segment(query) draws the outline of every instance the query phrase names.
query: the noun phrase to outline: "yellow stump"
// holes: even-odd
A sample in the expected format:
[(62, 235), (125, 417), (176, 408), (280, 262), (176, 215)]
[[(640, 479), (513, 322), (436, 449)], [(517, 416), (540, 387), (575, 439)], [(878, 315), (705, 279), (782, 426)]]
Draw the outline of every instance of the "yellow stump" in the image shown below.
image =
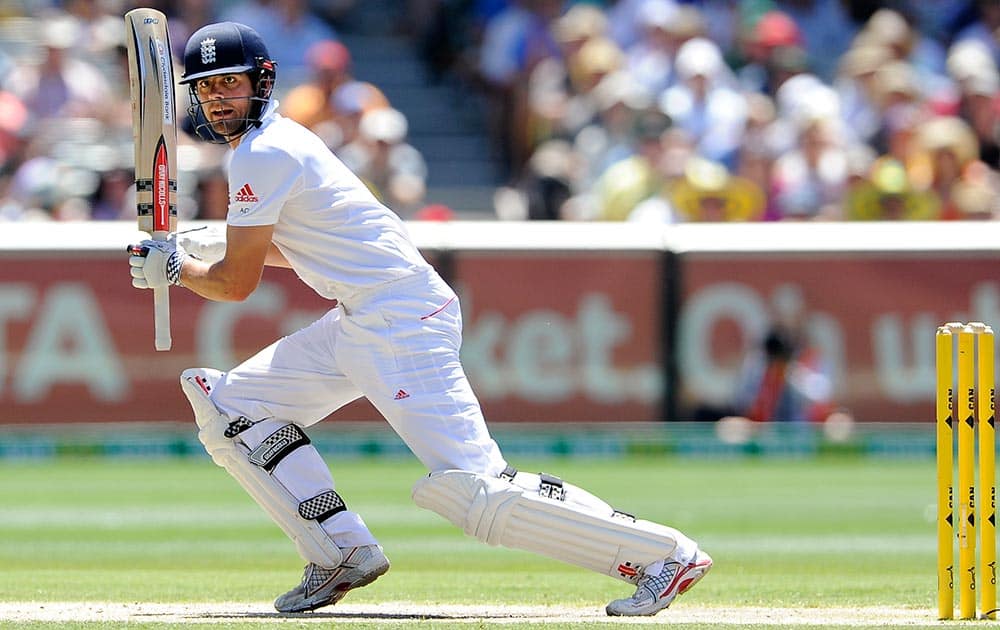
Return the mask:
[(975, 323), (973, 327), (977, 334), (978, 398), (979, 487), (980, 493), (979, 522), (981, 547), (980, 558), (981, 583), (980, 608), (983, 618), (996, 619), (997, 583), (996, 569), (997, 553), (996, 545), (995, 416), (994, 334), (990, 326)]
[(958, 434), (958, 533), (959, 561), (958, 565), (959, 605), (959, 618), (972, 620), (976, 615), (976, 580), (975, 469), (975, 424), (976, 406), (975, 375), (975, 333), (971, 326), (965, 326), (958, 335), (958, 372), (957, 399), (954, 404)]
[(938, 594), (938, 619), (952, 619), (954, 614), (954, 594), (953, 571), (954, 558), (953, 527), (953, 432), (952, 424), (953, 374), (953, 337), (951, 329), (947, 326), (937, 328), (936, 341), (936, 451), (937, 475), (937, 525), (938, 547), (937, 570)]

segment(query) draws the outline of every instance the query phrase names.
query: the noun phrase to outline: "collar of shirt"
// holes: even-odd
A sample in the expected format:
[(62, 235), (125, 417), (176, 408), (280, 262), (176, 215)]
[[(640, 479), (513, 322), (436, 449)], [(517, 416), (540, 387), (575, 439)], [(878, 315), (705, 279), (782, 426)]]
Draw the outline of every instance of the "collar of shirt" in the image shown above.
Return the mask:
[(261, 116), (261, 122), (265, 121), (269, 118), (276, 114), (279, 105), (279, 101), (275, 98), (271, 97)]

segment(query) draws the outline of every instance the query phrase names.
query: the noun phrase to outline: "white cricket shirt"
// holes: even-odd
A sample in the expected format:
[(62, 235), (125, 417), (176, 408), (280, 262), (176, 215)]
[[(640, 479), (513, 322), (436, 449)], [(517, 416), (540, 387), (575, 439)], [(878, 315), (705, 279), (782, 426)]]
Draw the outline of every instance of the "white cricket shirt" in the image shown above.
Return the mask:
[(319, 137), (298, 123), (277, 113), (277, 102), (272, 100), (265, 111), (260, 127), (249, 132), (232, 154), (229, 169), (229, 204), (227, 223), (233, 226), (274, 225), (273, 241), (300, 278), (320, 295), (329, 299), (343, 299), (386, 282), (410, 275), (430, 267), (410, 240), (401, 218), (379, 202), (367, 188), (332, 152)]

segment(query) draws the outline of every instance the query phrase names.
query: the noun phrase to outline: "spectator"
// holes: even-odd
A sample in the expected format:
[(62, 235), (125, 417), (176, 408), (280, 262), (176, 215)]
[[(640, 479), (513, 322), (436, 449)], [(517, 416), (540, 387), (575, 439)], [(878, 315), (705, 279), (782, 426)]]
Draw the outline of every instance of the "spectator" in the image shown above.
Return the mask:
[(533, 220), (555, 220), (571, 218), (570, 211), (565, 208), (573, 195), (574, 189), (573, 181), (577, 175), (574, 171), (578, 168), (579, 156), (575, 154), (572, 145), (564, 139), (549, 139), (540, 144), (534, 152), (517, 184), (516, 188), (506, 193), (504, 215), (508, 219)]
[(511, 89), (521, 71), (520, 47), (529, 29), (533, 17), (528, 5), (528, 0), (511, 0), (504, 9), (486, 23), (479, 52), (479, 72), (487, 88), (498, 91), (505, 91)]
[[(174, 58), (179, 60), (183, 58), (184, 47), (191, 34), (204, 24), (218, 21), (217, 4), (203, 0), (160, 0), (156, 2), (151, 2), (148, 6), (159, 9), (167, 15), (168, 19), (169, 34)], [(115, 19), (121, 19), (116, 14)]]
[(555, 0), (511, 0), (508, 7), (487, 24), (483, 38), (479, 66), (489, 104), (489, 125), (499, 157), (508, 176), (516, 176), (533, 148), (525, 133), (527, 117), (526, 106), (527, 96), (519, 82), (529, 76), (537, 63), (549, 56), (559, 57), (559, 50), (550, 32), (550, 24), (560, 14), (560, 4)]
[(772, 183), (771, 173), (779, 153), (776, 148), (774, 138), (776, 110), (773, 100), (765, 94), (747, 94), (748, 116), (744, 139), (737, 156), (737, 167), (732, 173), (747, 180), (764, 193), (764, 209), (761, 220), (774, 220), (780, 216), (773, 206)]
[(11, 92), (0, 90), (0, 174), (8, 171), (19, 160), (31, 131), (32, 117), (28, 107), (15, 95)]
[(664, 92), (660, 101), (660, 107), (676, 125), (687, 132), (694, 140), (699, 154), (711, 160), (720, 162), (731, 168), (735, 166), (736, 153), (742, 141), (747, 115), (747, 105), (745, 97), (733, 88), (735, 82), (730, 70), (725, 64), (718, 46), (706, 38), (696, 38), (686, 42), (678, 52), (676, 62), (678, 84)]
[(849, 47), (858, 28), (850, 20), (841, 0), (776, 0), (775, 6), (794, 20), (801, 34), (807, 56), (809, 71), (825, 82), (831, 82), (836, 72), (837, 60)]
[(312, 45), (306, 53), (306, 59), (312, 75), (309, 80), (292, 88), (283, 101), (285, 115), (315, 131), (320, 123), (332, 123), (337, 116), (332, 105), (332, 97), (336, 89), (351, 80), (351, 54), (345, 45), (335, 40), (322, 40)]
[(132, 168), (123, 168), (119, 166), (100, 172), (100, 181), (94, 193), (91, 207), (88, 218), (99, 220), (125, 220), (134, 218), (135, 209), (134, 178), (134, 172)]
[[(640, 13), (643, 7), (649, 0), (611, 0), (607, 10), (609, 25), (608, 35), (616, 41), (622, 49), (628, 49), (639, 41), (642, 28), (640, 22)], [(673, 5), (677, 5), (676, 0), (666, 0)]]
[(477, 7), (468, 6), (473, 3), (444, 0), (407, 0), (407, 10), (394, 31), (408, 34), (417, 49), (427, 71), (429, 80), (434, 83), (440, 83), (449, 75), (464, 82), (474, 78), (474, 69), (466, 52), (478, 36), (482, 15), (477, 13)]
[(994, 218), (996, 214), (997, 187), (996, 174), (978, 159), (979, 149), (975, 135), (968, 123), (957, 117), (946, 116), (932, 118), (919, 126), (916, 131), (914, 149), (907, 164), (908, 173), (917, 188), (935, 193), (941, 205), (940, 218), (944, 220)]
[(612, 164), (635, 153), (634, 138), (632, 134), (637, 114), (653, 106), (652, 96), (625, 71), (618, 71), (605, 76), (594, 88), (591, 93), (598, 116), (577, 133), (573, 140), (575, 151), (583, 162), (577, 185), (578, 190), (589, 189), (600, 175)]
[(603, 13), (591, 5), (576, 5), (552, 24), (553, 36), (560, 46), (560, 54), (540, 60), (527, 77), (524, 129), (524, 140), (529, 151), (546, 139), (553, 137), (569, 138), (595, 117), (596, 107), (589, 93), (604, 76), (622, 66), (623, 56), (621, 50), (609, 39), (603, 36), (606, 24)]
[(698, 19), (701, 26), (697, 32), (693, 32), (691, 36), (705, 36), (718, 44), (728, 55), (735, 52), (741, 28), (741, 23), (747, 6), (752, 4), (739, 0), (697, 0), (694, 4), (697, 11)]
[(976, 41), (985, 46), (992, 56), (995, 65), (1000, 66), (1000, 5), (994, 0), (976, 0), (977, 15), (978, 19), (961, 30), (955, 37), (955, 42)]
[(310, 47), (320, 41), (338, 39), (334, 29), (316, 15), (310, 7), (308, 0), (250, 0), (231, 6), (223, 15), (225, 20), (240, 22), (256, 30), (268, 44), (268, 48), (274, 59), (280, 60), (282, 78), (276, 88), (283, 91), (306, 80), (309, 73), (307, 54)]
[(91, 63), (73, 54), (72, 48), (77, 40), (79, 25), (72, 18), (50, 19), (44, 23), (42, 33), (43, 50), (40, 62), (34, 65), (23, 64), (16, 67), (5, 83), (25, 104), (36, 117), (43, 119), (63, 116), (70, 117), (99, 117), (109, 103), (109, 97), (112, 92), (110, 84), (98, 68)]
[(680, 12), (676, 3), (670, 0), (648, 0), (640, 9), (638, 17), (639, 36), (637, 41), (626, 49), (627, 56), (626, 67), (635, 80), (647, 91), (654, 94), (662, 92), (674, 83), (674, 60), (681, 43), (674, 29), (678, 22), (677, 18)]
[(687, 222), (722, 222), (753, 221), (762, 218), (765, 208), (764, 192), (750, 180), (730, 174), (724, 165), (697, 156), (686, 161), (683, 176), (668, 183), (669, 197), (680, 220)]
[(742, 52), (746, 61), (739, 71), (739, 82), (744, 90), (763, 93), (771, 96), (775, 95), (778, 89), (791, 72), (799, 73), (807, 70), (804, 50), (802, 50), (802, 36), (795, 22), (786, 14), (779, 11), (768, 11), (758, 19), (742, 42)]
[(970, 123), (979, 143), (981, 160), (994, 170), (1000, 167), (1000, 147), (998, 147), (998, 132), (1000, 132), (1000, 112), (997, 107), (1000, 102), (1000, 75), (988, 48), (973, 39), (957, 42), (950, 50), (948, 57), (948, 71), (951, 78), (955, 81), (958, 92), (954, 112)]
[(796, 145), (778, 158), (773, 167), (771, 189), (774, 195), (774, 202), (780, 219), (834, 220), (841, 218), (841, 201), (847, 185), (848, 169), (846, 146), (841, 140), (844, 136), (840, 119), (839, 102), (833, 88), (818, 84), (801, 97), (801, 101), (792, 114), (791, 123), (796, 132)]
[(7, 204), (4, 212), (8, 219), (23, 220), (54, 220), (60, 215), (59, 209), (69, 198), (68, 192), (63, 184), (69, 179), (70, 171), (66, 165), (49, 156), (42, 154), (35, 154), (24, 161), (13, 174), (7, 192)]
[(888, 153), (905, 162), (909, 149), (909, 142), (915, 125), (928, 116), (926, 103), (917, 85), (915, 75), (911, 66), (904, 61), (891, 61), (880, 66), (873, 77), (878, 91), (876, 98), (880, 123), (879, 130), (870, 142), (880, 154)]
[(625, 220), (640, 202), (660, 192), (666, 180), (665, 169), (669, 168), (668, 158), (668, 136), (672, 123), (671, 118), (659, 110), (649, 110), (636, 117), (633, 131), (637, 148), (635, 154), (617, 162), (609, 167), (598, 180), (594, 187), (595, 217), (606, 220)]
[(560, 50), (559, 58), (568, 59), (574, 56), (586, 43), (592, 39), (606, 36), (608, 27), (605, 13), (596, 6), (589, 4), (574, 4), (564, 14), (552, 23), (552, 35)]
[(893, 59), (893, 53), (885, 46), (860, 42), (853, 45), (842, 58), (836, 80), (833, 84), (842, 105), (842, 117), (848, 128), (852, 129), (857, 139), (869, 143), (874, 141), (883, 124), (879, 101), (883, 89), (878, 83), (878, 70)]
[(339, 153), (340, 148), (355, 142), (358, 138), (360, 121), (365, 113), (390, 106), (389, 101), (381, 91), (371, 83), (360, 81), (350, 81), (336, 88), (329, 102), (333, 113), (335, 126), (323, 127), (320, 135), (331, 149)]
[(530, 76), (527, 91), (528, 104), (527, 140), (532, 148), (545, 139), (554, 137), (569, 138), (574, 136), (597, 116), (597, 104), (593, 92), (597, 85), (607, 76), (621, 69), (624, 61), (623, 53), (612, 40), (604, 37), (592, 37), (567, 57), (565, 62), (554, 59), (545, 60), (537, 66)]
[(427, 166), (419, 151), (406, 142), (408, 124), (404, 114), (390, 107), (383, 107), (366, 112), (360, 118), (358, 139), (343, 148), (338, 154), (348, 167), (360, 177), (378, 198), (404, 216), (411, 214), (422, 206), (426, 191)]
[[(878, 9), (880, 4), (905, 8), (916, 28), (926, 35), (940, 42), (946, 42), (952, 39), (957, 31), (964, 30), (977, 16), (976, 6), (979, 0), (936, 0), (932, 2), (913, 2), (873, 3), (867, 0), (850, 0), (851, 3), (863, 11), (854, 13), (855, 21), (862, 22)], [(992, 4), (991, 1), (983, 4)]]
[(869, 175), (856, 185), (851, 188), (845, 199), (845, 217), (851, 220), (882, 221), (919, 220), (935, 220), (939, 219), (940, 203), (936, 196), (926, 191), (919, 191), (914, 188), (903, 164), (892, 157), (882, 157), (872, 165)]
[(857, 38), (860, 43), (883, 47), (889, 51), (897, 61), (904, 62), (911, 68), (915, 88), (922, 97), (930, 97), (948, 88), (948, 83), (945, 74), (945, 52), (942, 46), (932, 38), (924, 36), (911, 25), (901, 13), (883, 8), (875, 12), (865, 24)]

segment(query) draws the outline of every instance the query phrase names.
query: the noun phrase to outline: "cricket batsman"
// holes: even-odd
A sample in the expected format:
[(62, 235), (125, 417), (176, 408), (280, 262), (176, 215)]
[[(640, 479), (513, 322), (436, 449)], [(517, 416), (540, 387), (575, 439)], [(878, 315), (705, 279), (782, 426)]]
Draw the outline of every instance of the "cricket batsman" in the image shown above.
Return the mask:
[(243, 301), (257, 288), (265, 265), (291, 268), (304, 283), (330, 302), (330, 310), (317, 321), (279, 340), (225, 373), (200, 367), (183, 371), (180, 385), (192, 404), (200, 440), (216, 464), (227, 470), (293, 541), (306, 564), (302, 582), (275, 600), (275, 607), (282, 612), (308, 611), (337, 603), (349, 590), (370, 584), (389, 569), (389, 560), (360, 515), (348, 508), (305, 430), (361, 395), (369, 399), (430, 473), (415, 483), (411, 494), (417, 505), (436, 512), (482, 542), (526, 550), (617, 578), (636, 586), (633, 596), (608, 603), (608, 615), (654, 615), (708, 573), (713, 560), (682, 532), (618, 511), (586, 491), (551, 475), (520, 472), (508, 464), (491, 436), (460, 361), (462, 319), (458, 297), (416, 250), (398, 216), (381, 204), (314, 133), (277, 113), (278, 102), (271, 98), (277, 68), (259, 34), (240, 23), (208, 24), (193, 34), (185, 46), (182, 84), (188, 86), (197, 133), (209, 141), (228, 144), (232, 151), (228, 180), (230, 194), (224, 247), (198, 232), (164, 241), (144, 240), (129, 260), (133, 286), (143, 289), (177, 285), (215, 301)]

